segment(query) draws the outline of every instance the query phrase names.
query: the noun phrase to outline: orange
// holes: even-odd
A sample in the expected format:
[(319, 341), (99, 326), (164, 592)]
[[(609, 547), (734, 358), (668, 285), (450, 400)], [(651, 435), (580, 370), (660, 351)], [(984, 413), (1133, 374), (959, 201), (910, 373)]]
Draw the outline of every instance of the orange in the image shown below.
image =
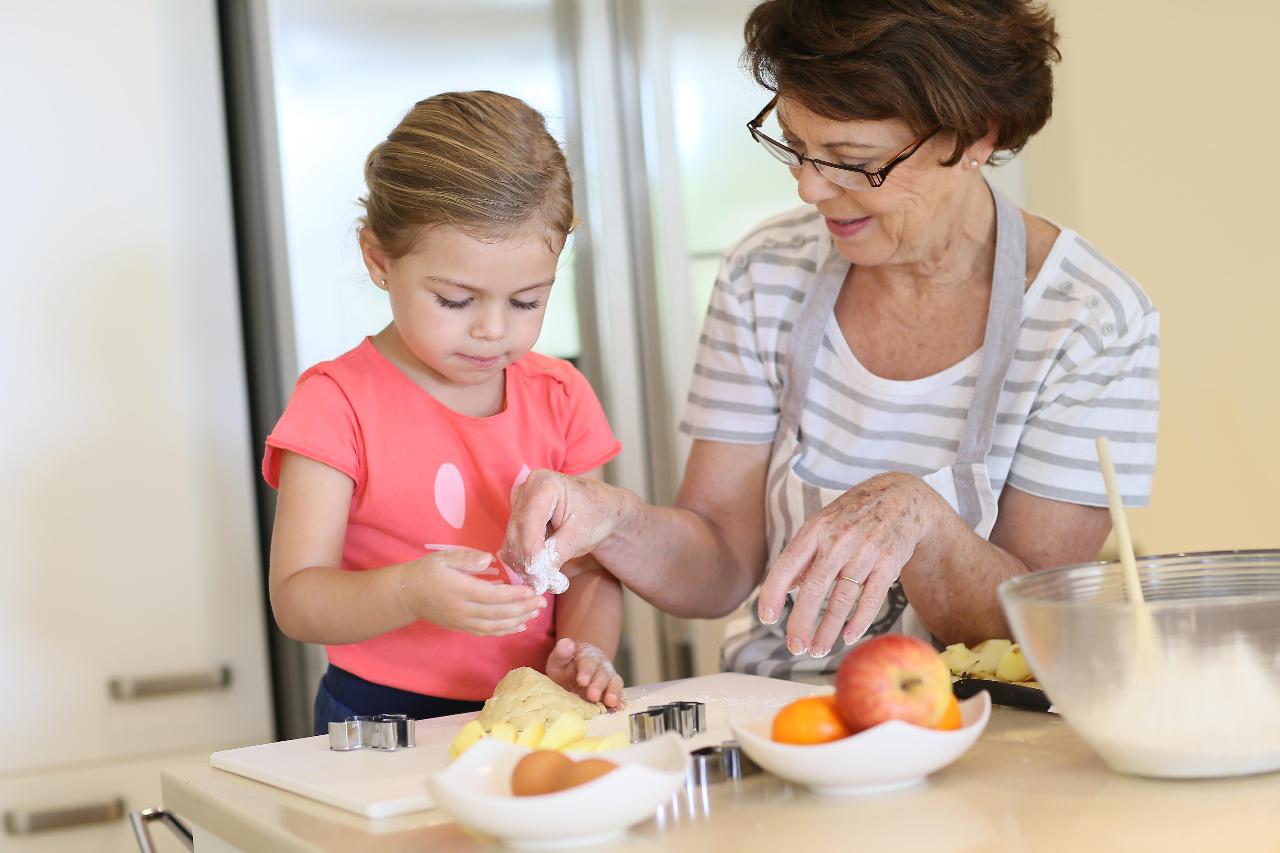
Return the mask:
[(782, 743), (804, 745), (820, 744), (844, 738), (852, 733), (839, 714), (833, 695), (800, 699), (782, 708), (774, 719), (772, 727), (772, 740)]
[(960, 729), (962, 726), (962, 717), (958, 702), (953, 694), (950, 698), (942, 715), (935, 727), (938, 729), (947, 731)]

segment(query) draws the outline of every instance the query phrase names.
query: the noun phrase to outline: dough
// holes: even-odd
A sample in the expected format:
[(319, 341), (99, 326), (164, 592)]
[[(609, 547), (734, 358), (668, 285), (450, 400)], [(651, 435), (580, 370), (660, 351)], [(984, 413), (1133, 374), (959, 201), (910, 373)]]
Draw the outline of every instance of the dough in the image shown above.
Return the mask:
[(562, 688), (545, 675), (529, 667), (520, 667), (507, 673), (496, 686), (493, 696), (486, 701), (477, 719), (487, 729), (500, 722), (509, 722), (520, 732), (538, 721), (549, 727), (562, 712), (573, 712), (586, 721), (605, 712), (604, 704), (588, 702)]

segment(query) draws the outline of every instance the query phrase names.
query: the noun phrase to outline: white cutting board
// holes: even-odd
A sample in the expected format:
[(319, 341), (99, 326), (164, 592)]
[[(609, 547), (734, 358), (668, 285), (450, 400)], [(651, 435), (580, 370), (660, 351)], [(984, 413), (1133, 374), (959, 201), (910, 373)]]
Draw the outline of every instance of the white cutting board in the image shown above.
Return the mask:
[[(434, 805), (426, 789), (426, 777), (446, 767), (449, 747), (460, 728), (476, 714), (465, 714), (416, 722), (416, 748), (387, 752), (372, 750), (338, 752), (328, 749), (328, 736), (310, 737), (212, 753), (210, 765), (371, 818), (381, 818), (428, 809)], [(589, 735), (604, 735), (628, 729), (628, 713), (678, 700), (705, 702), (707, 709), (707, 732), (686, 741), (690, 750), (731, 739), (727, 718), (732, 715), (766, 714), (795, 699), (821, 691), (812, 685), (734, 673), (718, 674), (626, 689), (624, 709), (588, 721)]]

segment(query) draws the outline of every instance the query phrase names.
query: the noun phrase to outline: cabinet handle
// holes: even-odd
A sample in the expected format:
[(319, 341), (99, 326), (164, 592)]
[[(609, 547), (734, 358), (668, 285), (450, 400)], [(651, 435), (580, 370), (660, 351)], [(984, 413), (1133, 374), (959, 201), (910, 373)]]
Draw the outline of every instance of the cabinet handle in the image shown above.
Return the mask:
[(57, 829), (112, 822), (121, 819), (125, 813), (125, 803), (121, 797), (110, 801), (57, 808), (22, 812), (8, 811), (4, 812), (4, 826), (8, 835), (29, 835)]
[(209, 671), (140, 677), (116, 677), (108, 680), (108, 692), (114, 700), (122, 702), (187, 692), (224, 690), (230, 686), (232, 679), (232, 668), (224, 665)]

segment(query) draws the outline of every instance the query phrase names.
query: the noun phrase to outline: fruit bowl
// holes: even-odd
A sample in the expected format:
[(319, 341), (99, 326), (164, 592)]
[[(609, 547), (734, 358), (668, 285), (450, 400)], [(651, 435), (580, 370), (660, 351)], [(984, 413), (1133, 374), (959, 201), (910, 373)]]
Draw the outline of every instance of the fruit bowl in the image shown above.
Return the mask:
[(792, 745), (775, 742), (771, 737), (772, 717), (731, 718), (730, 725), (743, 750), (755, 763), (776, 776), (805, 786), (821, 794), (837, 796), (872, 794), (901, 790), (919, 784), (928, 775), (952, 763), (971, 747), (984, 730), (990, 715), (990, 696), (984, 692), (960, 703), (962, 727), (951, 731), (939, 731), (895, 720), (885, 722), (852, 736), (818, 745)]
[(511, 794), (510, 780), (515, 764), (532, 750), (512, 743), (488, 739), (480, 741), (441, 772), (435, 773), (426, 782), (435, 803), (466, 828), (498, 838), (508, 846), (529, 849), (552, 849), (599, 844), (618, 839), (629, 827), (648, 819), (685, 784), (689, 759), (681, 742), (673, 733), (656, 739), (608, 753), (607, 757), (619, 765), (617, 769), (591, 782), (554, 794), (518, 797)]
[(999, 594), (1011, 627), (1038, 678), (1062, 716), (1114, 771), (1165, 778), (1230, 776), (1280, 770), (1280, 550), (1188, 553), (1138, 559), (1138, 577), (1155, 626), (1154, 649), (1148, 655), (1139, 650), (1133, 608), (1127, 603), (1119, 563), (1090, 563), (1022, 575), (1001, 584)]

